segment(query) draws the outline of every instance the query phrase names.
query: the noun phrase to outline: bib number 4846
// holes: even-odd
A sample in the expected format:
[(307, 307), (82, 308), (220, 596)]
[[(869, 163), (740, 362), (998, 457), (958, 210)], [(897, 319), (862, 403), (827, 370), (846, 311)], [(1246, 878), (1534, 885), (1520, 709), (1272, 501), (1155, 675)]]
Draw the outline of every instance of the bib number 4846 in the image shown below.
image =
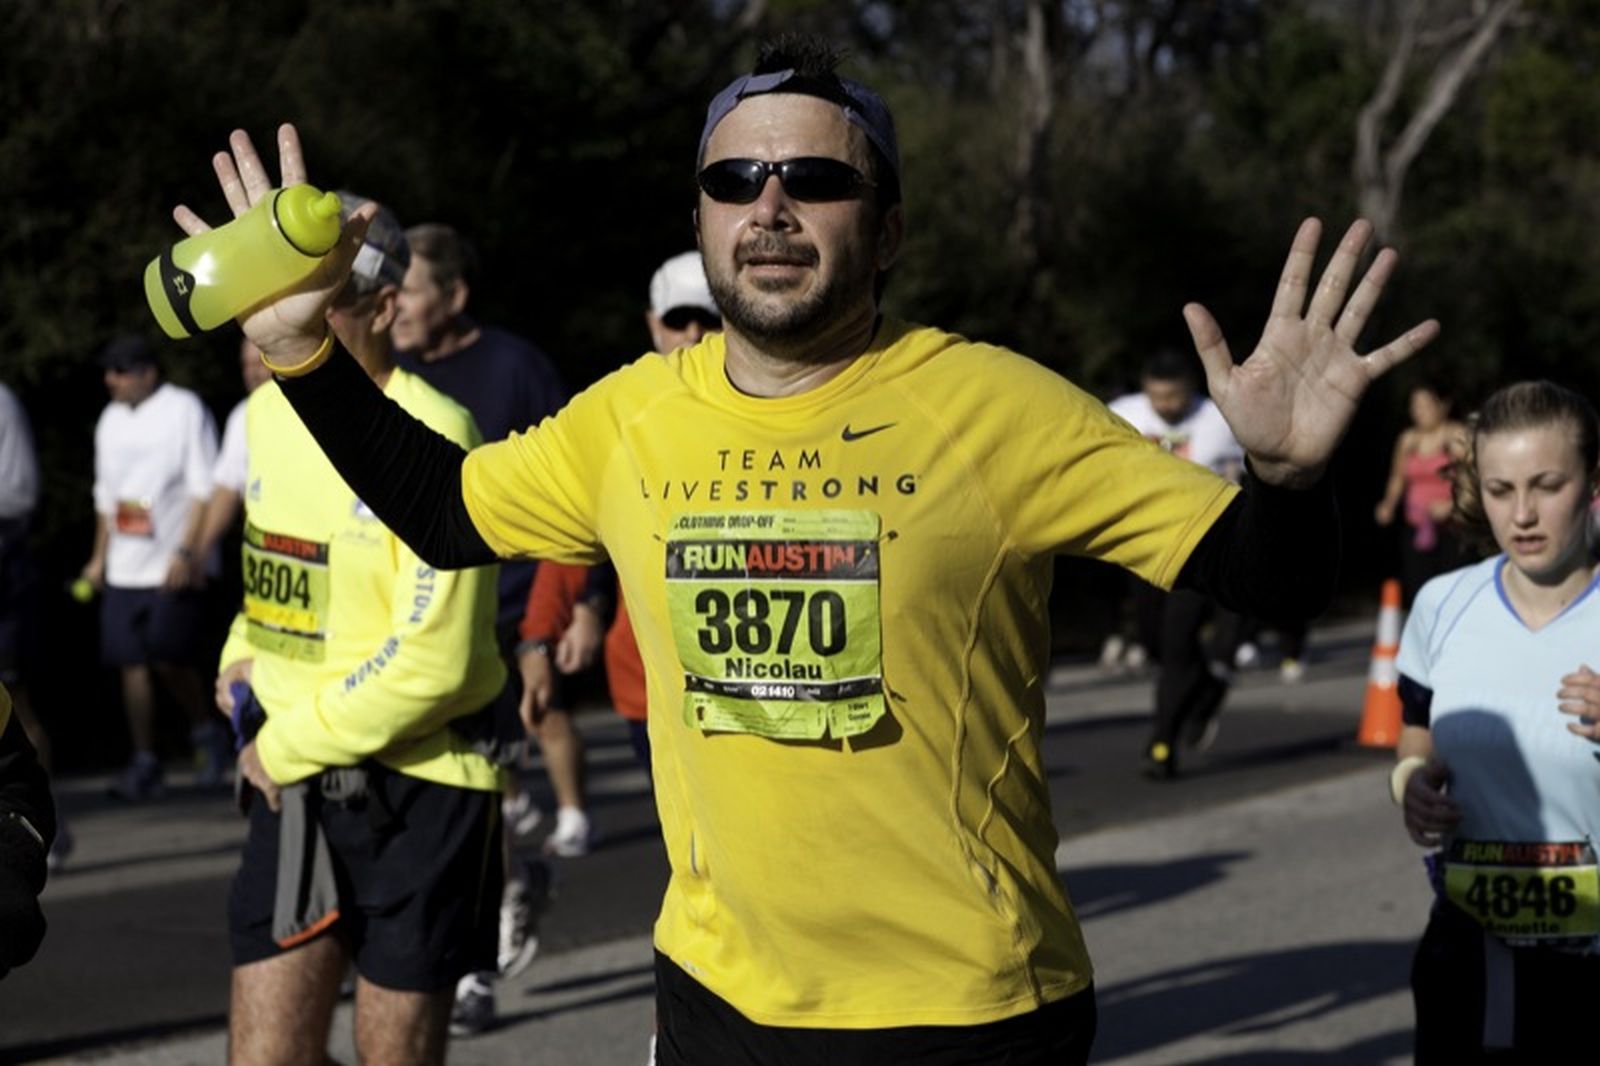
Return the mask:
[(1563, 918), (1572, 916), (1577, 910), (1576, 882), (1572, 876), (1558, 875), (1546, 880), (1537, 876), (1521, 879), (1505, 874), (1497, 875), (1479, 874), (1474, 877), (1464, 898), (1482, 919), (1497, 918), (1510, 921), (1527, 911), (1538, 918)]

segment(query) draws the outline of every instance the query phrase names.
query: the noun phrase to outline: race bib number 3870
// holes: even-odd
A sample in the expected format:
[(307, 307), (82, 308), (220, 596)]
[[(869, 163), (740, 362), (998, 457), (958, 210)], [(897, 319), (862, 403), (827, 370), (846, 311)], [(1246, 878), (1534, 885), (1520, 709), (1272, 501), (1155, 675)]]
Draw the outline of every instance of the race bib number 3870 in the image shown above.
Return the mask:
[(665, 577), (676, 645), (685, 673), (684, 719), (692, 727), (708, 731), (739, 732), (781, 739), (843, 738), (867, 732), (884, 714), (879, 606), (879, 525), (877, 515), (863, 511), (688, 513), (677, 518), (668, 534)]

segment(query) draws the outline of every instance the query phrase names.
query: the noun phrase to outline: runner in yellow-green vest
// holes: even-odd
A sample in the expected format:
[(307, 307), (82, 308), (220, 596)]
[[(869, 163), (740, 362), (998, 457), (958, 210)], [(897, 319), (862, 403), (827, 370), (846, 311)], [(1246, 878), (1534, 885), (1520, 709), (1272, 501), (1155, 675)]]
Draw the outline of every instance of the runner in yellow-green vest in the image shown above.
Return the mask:
[[(356, 969), (355, 1036), (363, 1061), (442, 1062), (453, 989), (465, 972), (494, 968), (502, 870), (499, 811), (500, 769), (474, 746), (469, 722), (499, 694), (506, 677), (495, 638), (496, 566), (444, 571), (425, 561), (392, 532), (330, 465), (275, 383), (268, 382), (247, 400), (243, 602), (221, 656), (217, 698), (240, 737), (239, 774), (248, 784), (250, 828), (228, 903), (233, 963), (229, 1052), (241, 1062), (312, 1062), (324, 1060), (331, 1014), (347, 969)], [(384, 209), (366, 232), (360, 261), (327, 310), (327, 324), (353, 356), (357, 374), (440, 439), (470, 449), (480, 438), (469, 412), (394, 363), (388, 332), (408, 252), (399, 223)], [(365, 201), (342, 193), (347, 212)]]

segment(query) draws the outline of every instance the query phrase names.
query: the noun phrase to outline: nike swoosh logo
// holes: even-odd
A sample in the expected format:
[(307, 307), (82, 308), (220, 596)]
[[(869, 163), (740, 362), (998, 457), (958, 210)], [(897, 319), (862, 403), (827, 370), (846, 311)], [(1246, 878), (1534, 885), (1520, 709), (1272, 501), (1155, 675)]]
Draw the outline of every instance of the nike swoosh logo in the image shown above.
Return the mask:
[(857, 431), (853, 431), (848, 424), (843, 429), (841, 436), (845, 442), (851, 442), (894, 427), (897, 423), (891, 422)]

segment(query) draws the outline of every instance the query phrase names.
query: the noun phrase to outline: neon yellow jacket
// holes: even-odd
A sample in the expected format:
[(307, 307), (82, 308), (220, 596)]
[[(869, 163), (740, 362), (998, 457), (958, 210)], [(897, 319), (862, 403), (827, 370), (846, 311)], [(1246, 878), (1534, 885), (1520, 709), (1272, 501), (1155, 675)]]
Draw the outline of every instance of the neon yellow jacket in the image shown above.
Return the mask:
[[(370, 757), (406, 775), (459, 787), (493, 790), (501, 786), (498, 768), (467, 746), (447, 723), (483, 707), (500, 691), (506, 677), (494, 636), (496, 566), (456, 572), (435, 570), (419, 559), (353, 495), (308, 433), (274, 382), (254, 391), (246, 407), (249, 472), (245, 493), (244, 606), (231, 628), (220, 662), (254, 658), (250, 683), (268, 716), (255, 740), (264, 768), (282, 784)], [(479, 440), (468, 412), (414, 375), (396, 368), (385, 387), (386, 395), (434, 429), (468, 448)]]

